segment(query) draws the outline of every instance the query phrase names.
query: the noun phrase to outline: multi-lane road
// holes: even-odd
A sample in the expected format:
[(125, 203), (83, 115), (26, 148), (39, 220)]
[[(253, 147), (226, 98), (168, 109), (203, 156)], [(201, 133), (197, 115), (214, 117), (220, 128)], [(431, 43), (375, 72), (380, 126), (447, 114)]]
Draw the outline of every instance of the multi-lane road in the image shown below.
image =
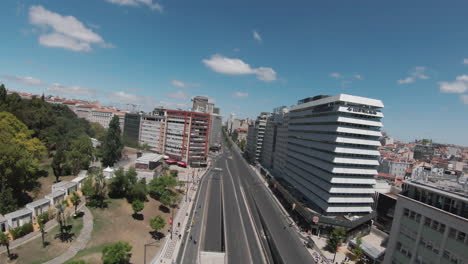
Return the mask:
[(193, 220), (178, 255), (178, 263), (200, 263), (200, 252), (204, 251), (215, 252), (225, 252), (226, 263), (315, 263), (296, 232), (289, 227), (288, 218), (283, 212), (268, 189), (257, 174), (248, 165), (234, 146), (231, 151), (224, 147), (221, 154), (213, 160), (212, 168), (201, 180), (193, 209), (190, 216)]

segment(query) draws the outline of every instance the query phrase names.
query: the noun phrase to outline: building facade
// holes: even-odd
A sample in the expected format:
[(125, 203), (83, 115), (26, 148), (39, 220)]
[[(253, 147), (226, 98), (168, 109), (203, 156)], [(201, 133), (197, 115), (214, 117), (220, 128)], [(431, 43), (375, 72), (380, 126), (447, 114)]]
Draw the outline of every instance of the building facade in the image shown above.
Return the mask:
[(125, 121), (124, 122), (124, 127), (123, 132), (124, 140), (130, 142), (138, 142), (140, 137), (140, 131), (141, 115), (143, 114), (137, 113), (126, 113), (124, 117)]
[(372, 212), (374, 176), (377, 172), (379, 152), (377, 149), (380, 145), (379, 138), (383, 135), (380, 133), (383, 103), (379, 100), (343, 94), (332, 96), (318, 96), (301, 100), (290, 109), (288, 124), (288, 136), (285, 173), (281, 176), (298, 191), (299, 199), (306, 203), (309, 208), (320, 214), (329, 216), (350, 215), (363, 215)]
[(145, 144), (149, 146), (151, 151), (154, 151), (160, 153), (164, 153), (165, 127), (166, 123), (166, 119), (164, 115), (158, 115), (152, 114), (154, 115), (141, 115), (139, 134), (139, 141), (138, 141), (140, 145), (145, 145)]
[(248, 127), (247, 142), (247, 150), (250, 161), (254, 163), (256, 162), (260, 162), (261, 158), (263, 143), (266, 128), (267, 120), (270, 116), (270, 113), (266, 112), (262, 112), (257, 118), (253, 125)]
[[(278, 164), (278, 130), (282, 125), (284, 121), (284, 116), (288, 113), (288, 109), (284, 106), (274, 109), (272, 114), (268, 118), (266, 123), (262, 149), (261, 154), (260, 162), (262, 166), (270, 171), (275, 171), (275, 165)], [(285, 157), (280, 155), (280, 157)]]
[(409, 181), (404, 184), (405, 189), (398, 197), (391, 232), (385, 256), (384, 263), (401, 264), (424, 263), (452, 263), (457, 264), (468, 263), (468, 197), (466, 192), (454, 192), (442, 189), (430, 183)]

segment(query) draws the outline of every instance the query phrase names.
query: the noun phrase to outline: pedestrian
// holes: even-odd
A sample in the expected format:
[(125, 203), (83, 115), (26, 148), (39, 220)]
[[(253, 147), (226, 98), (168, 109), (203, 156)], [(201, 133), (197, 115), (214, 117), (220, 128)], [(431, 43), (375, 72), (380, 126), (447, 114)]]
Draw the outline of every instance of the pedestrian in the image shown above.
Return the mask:
[(179, 241), (181, 238), (181, 234), (179, 234)]
[(198, 243), (196, 242), (198, 241), (194, 240), (194, 244)]
[(189, 239), (192, 240), (192, 236), (191, 234)]
[(178, 227), (180, 227), (180, 222), (178, 222)]

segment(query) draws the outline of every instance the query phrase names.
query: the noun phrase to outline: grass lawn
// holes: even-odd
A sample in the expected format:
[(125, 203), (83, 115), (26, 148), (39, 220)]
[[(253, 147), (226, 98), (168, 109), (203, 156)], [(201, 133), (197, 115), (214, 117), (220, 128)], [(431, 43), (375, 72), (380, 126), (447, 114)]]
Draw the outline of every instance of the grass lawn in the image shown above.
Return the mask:
[[(108, 208), (104, 209), (95, 209), (91, 208), (94, 218), (94, 223), (92, 236), (86, 248), (79, 252), (73, 260), (84, 260), (92, 264), (101, 264), (102, 249), (107, 245), (119, 241), (124, 241), (128, 242), (133, 246), (131, 263), (144, 263), (144, 245), (155, 241), (151, 236), (149, 232), (152, 230), (149, 224), (150, 219), (158, 215), (162, 215), (166, 220), (167, 224), (170, 215), (159, 210), (160, 202), (149, 197), (149, 201), (145, 203), (145, 209), (141, 212), (144, 217), (143, 220), (137, 220), (132, 217), (133, 211), (130, 204), (124, 199), (110, 199)], [(147, 261), (150, 261), (155, 255), (162, 242), (156, 242), (156, 247), (152, 246), (147, 248)], [(168, 223), (162, 232), (167, 233), (169, 226)]]
[[(11, 252), (18, 255), (18, 259), (9, 262), (7, 258), (6, 253), (0, 255), (0, 263), (31, 264), (38, 264), (43, 263), (56, 257), (64, 253), (73, 242), (62, 242), (58, 239), (55, 239), (55, 237), (58, 233), (60, 227), (56, 226), (45, 235), (45, 240), (50, 244), (45, 248), (42, 247), (42, 241), (40, 236), (34, 240), (30, 241), (23, 245), (11, 250)], [(72, 217), (67, 220), (67, 224), (73, 225), (70, 232), (75, 234), (74, 240), (77, 238), (83, 226), (83, 222), (82, 218), (73, 219)]]

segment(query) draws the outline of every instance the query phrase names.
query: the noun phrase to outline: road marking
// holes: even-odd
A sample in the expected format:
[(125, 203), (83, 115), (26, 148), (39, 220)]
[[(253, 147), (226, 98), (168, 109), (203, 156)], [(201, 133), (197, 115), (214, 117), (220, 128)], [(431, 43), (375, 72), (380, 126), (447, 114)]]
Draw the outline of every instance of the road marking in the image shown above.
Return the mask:
[(234, 192), (235, 199), (239, 209), (240, 221), (242, 226), (243, 232), (247, 246), (248, 252), (251, 262), (253, 262), (253, 261), (250, 250), (250, 246), (248, 241), (244, 224), (242, 220), (243, 219), (241, 210), (240, 209), (240, 204), (238, 199), (237, 194), (235, 190), (235, 185), (233, 179), (233, 177), (230, 171), (227, 160), (225, 160), (228, 173), (229, 173), (232, 184), (233, 184)]
[(224, 236), (223, 234), (225, 244), (225, 248), (224, 251), (226, 255), (225, 256), (225, 264), (228, 264), (229, 262), (228, 257), (227, 259), (228, 246), (228, 242), (225, 230), (226, 230), (226, 219), (225, 208), (224, 189), (223, 177), (221, 177), (221, 194), (223, 209), (223, 228)]
[[(212, 181), (208, 181), (208, 183), (207, 190), (205, 194), (205, 199), (204, 204), (203, 213), (200, 219), (200, 225), (201, 223), (197, 251), (198, 249), (197, 256), (197, 263), (199, 263), (200, 253), (200, 249), (202, 242), (202, 238), (203, 240), (206, 229), (206, 225), (205, 221), (208, 205), (208, 194), (210, 193), (209, 189), (210, 190), (212, 183)], [(213, 179), (213, 175), (211, 175), (211, 179)]]
[(257, 234), (257, 236), (255, 236), (259, 248), (263, 249), (262, 256), (263, 263), (268, 263), (265, 256), (265, 249), (261, 243), (258, 236), (260, 235), (257, 228), (256, 224), (253, 219), (251, 212), (251, 210), (246, 201), (246, 197), (242, 186), (240, 185), (239, 184), (240, 188), (241, 194), (243, 197), (244, 203), (250, 220), (252, 228)]

